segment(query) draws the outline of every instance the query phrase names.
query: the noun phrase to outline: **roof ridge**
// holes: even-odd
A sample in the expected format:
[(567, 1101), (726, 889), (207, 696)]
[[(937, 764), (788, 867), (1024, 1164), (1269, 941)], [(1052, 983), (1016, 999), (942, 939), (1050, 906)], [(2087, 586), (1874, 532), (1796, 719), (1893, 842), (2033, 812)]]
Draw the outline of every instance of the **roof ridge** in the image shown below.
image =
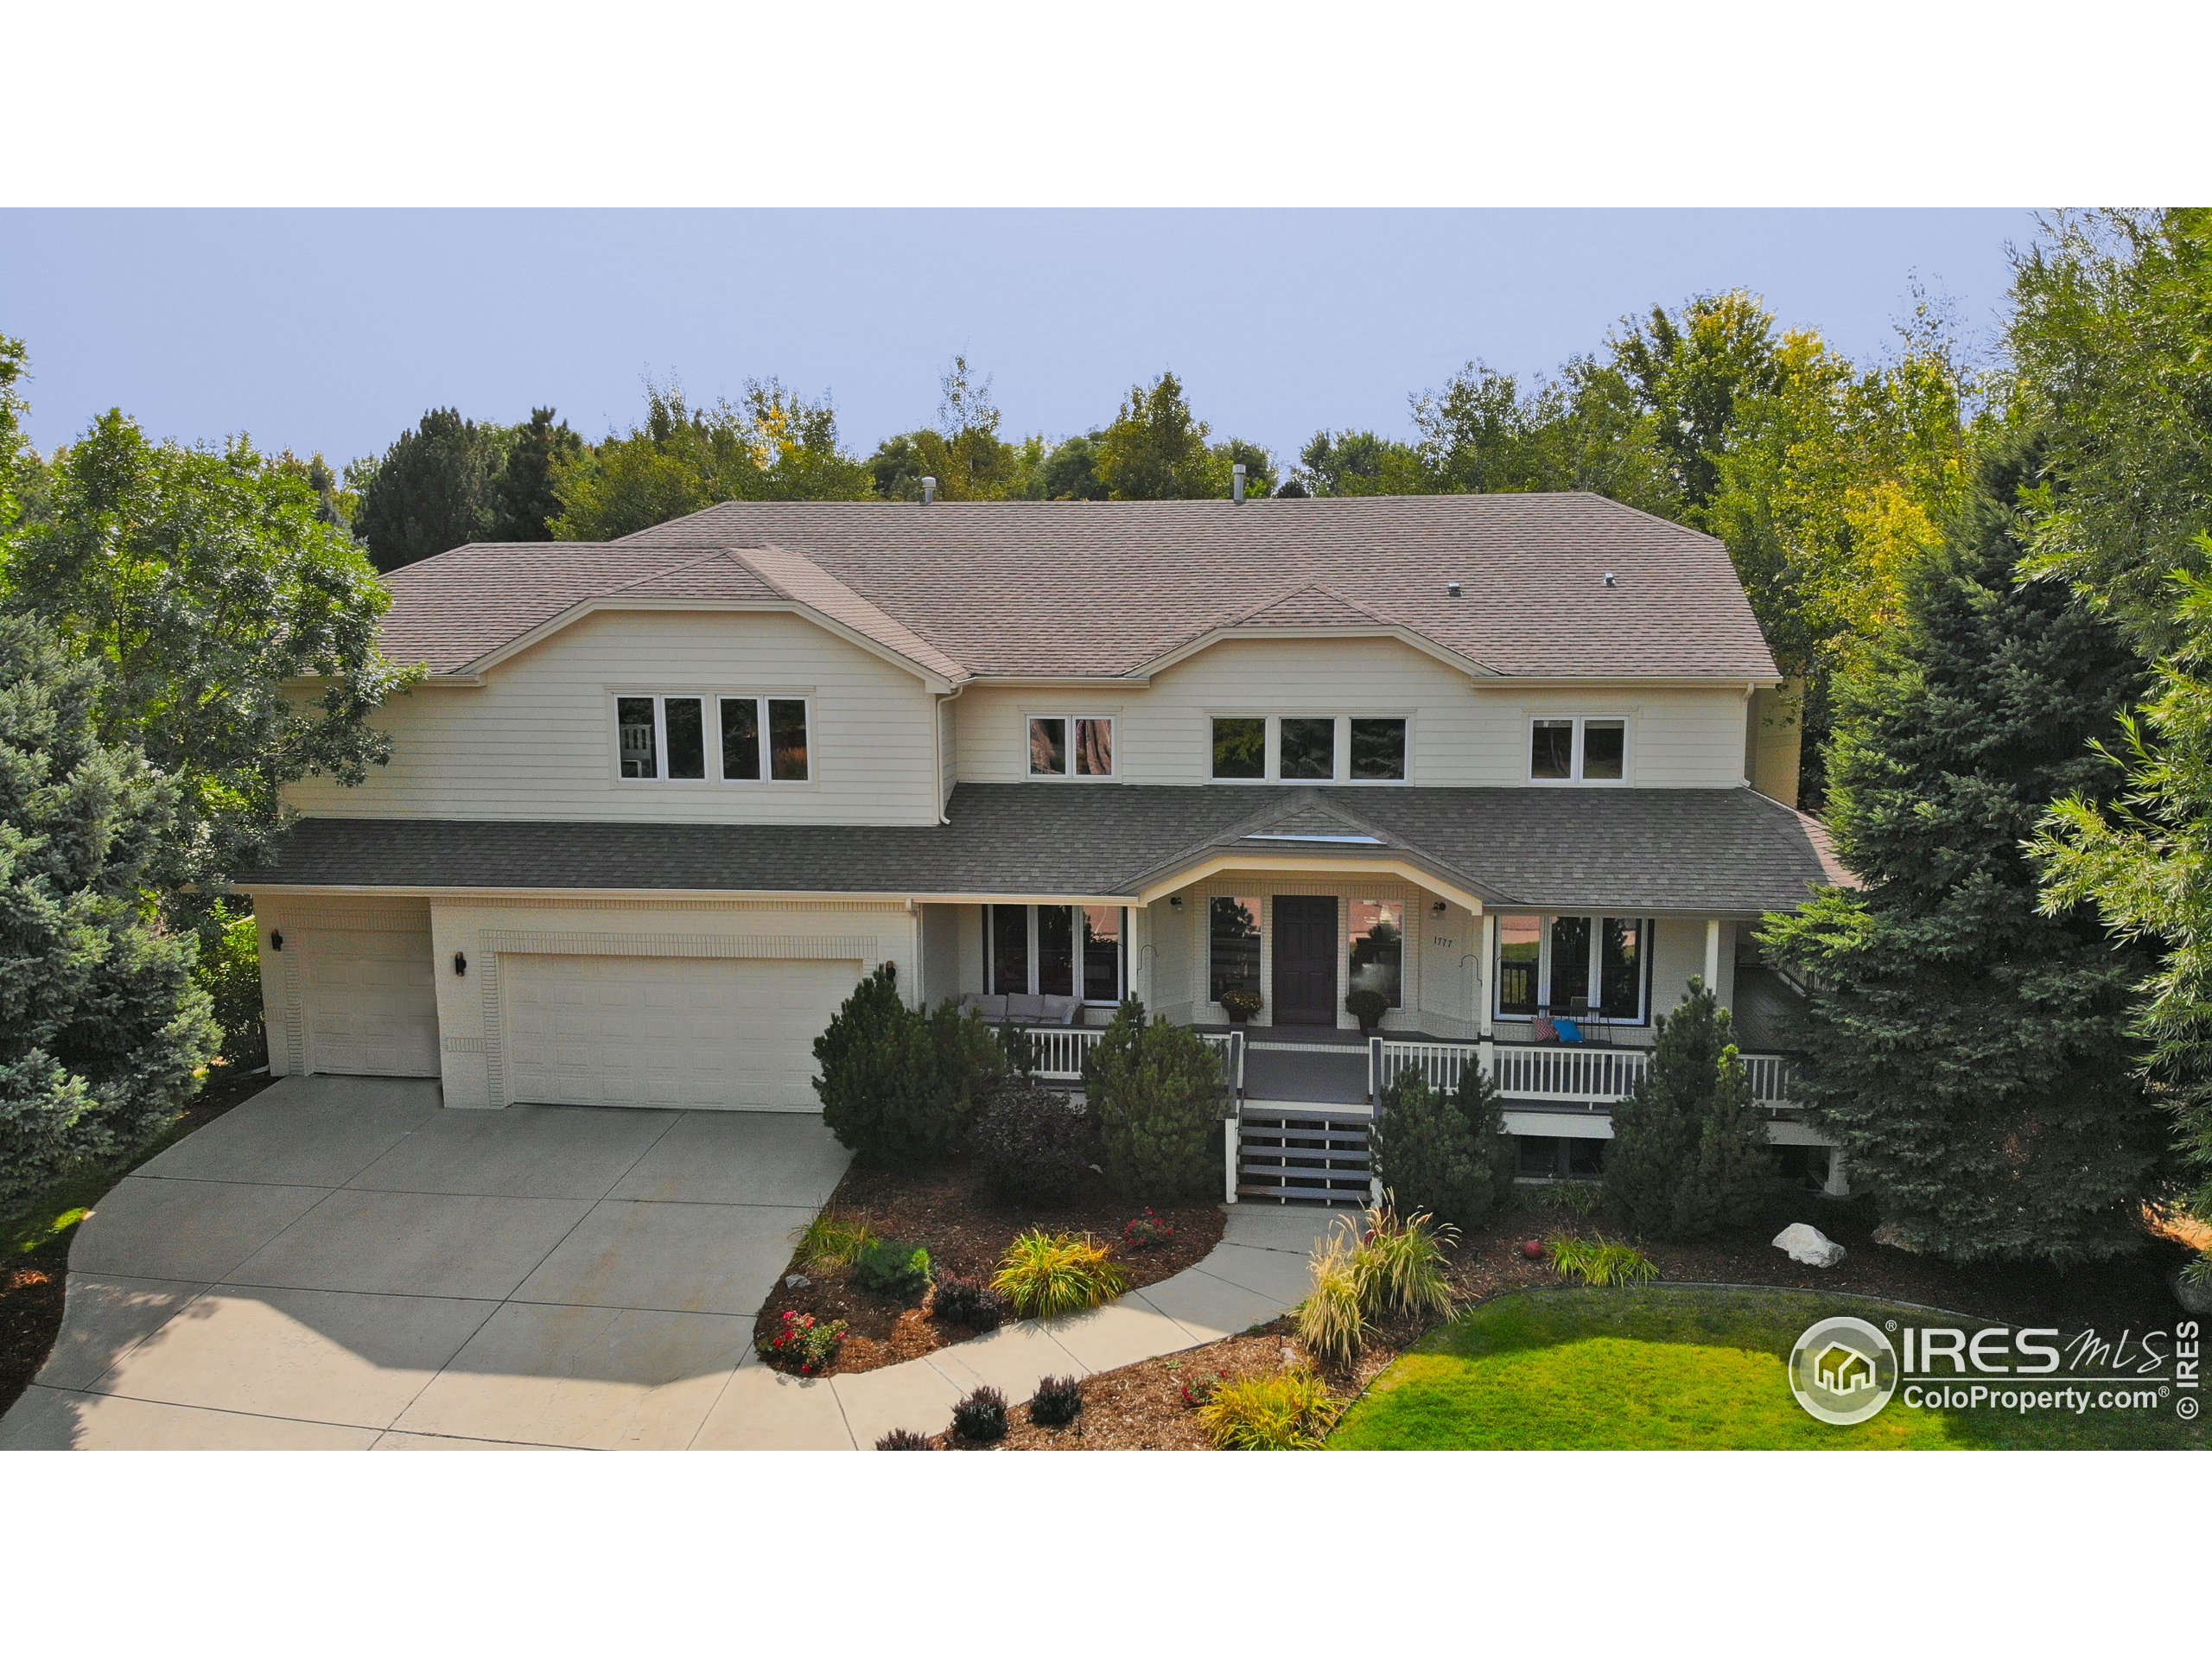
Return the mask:
[(692, 559), (658, 569), (609, 588), (600, 598), (609, 599), (645, 584), (660, 581), (719, 562), (727, 563), (765, 582), (782, 597), (791, 597), (765, 575), (735, 556), (734, 549), (719, 549)]
[[(972, 671), (809, 556), (774, 543), (765, 543), (756, 548), (728, 548), (723, 551), (792, 601), (809, 606), (911, 661), (957, 683), (972, 677)], [(824, 591), (812, 597), (794, 588), (789, 579), (796, 565)], [(790, 562), (779, 570), (768, 568), (778, 559)]]

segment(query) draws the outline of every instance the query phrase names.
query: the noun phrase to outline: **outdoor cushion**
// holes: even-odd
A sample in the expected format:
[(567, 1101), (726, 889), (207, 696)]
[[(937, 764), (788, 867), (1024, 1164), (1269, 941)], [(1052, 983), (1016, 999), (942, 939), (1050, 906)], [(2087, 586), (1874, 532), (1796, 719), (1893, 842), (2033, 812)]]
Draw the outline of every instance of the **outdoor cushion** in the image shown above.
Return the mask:
[(1531, 1024), (1529, 1039), (1535, 1043), (1544, 1043), (1556, 1040), (1559, 1033), (1553, 1020), (1547, 1014), (1539, 1014)]
[(1003, 995), (985, 995), (975, 999), (985, 1020), (995, 1024), (1003, 1023), (1007, 1016), (1007, 998)]
[(1555, 1023), (1556, 1034), (1560, 1043), (1572, 1045), (1584, 1042), (1584, 1033), (1579, 1023), (1570, 1019), (1560, 1019)]
[(1044, 997), (1030, 994), (1010, 995), (1007, 999), (1007, 1018), (1016, 1020), (1039, 1020), (1044, 1016)]
[(1082, 1005), (1080, 999), (1071, 995), (1047, 995), (1042, 998), (1044, 1020), (1052, 1024), (1071, 1025), (1075, 1023)]

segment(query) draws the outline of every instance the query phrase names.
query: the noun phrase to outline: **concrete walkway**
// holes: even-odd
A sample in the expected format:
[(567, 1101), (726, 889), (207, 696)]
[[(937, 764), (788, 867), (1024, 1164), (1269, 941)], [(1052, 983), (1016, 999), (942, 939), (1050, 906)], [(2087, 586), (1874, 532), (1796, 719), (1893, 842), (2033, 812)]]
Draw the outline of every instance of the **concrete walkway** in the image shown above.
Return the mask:
[(867, 1447), (891, 1427), (942, 1430), (958, 1395), (984, 1381), (1023, 1401), (1043, 1374), (1091, 1373), (1207, 1342), (1275, 1317), (1304, 1294), (1306, 1251), (1329, 1218), (1314, 1212), (1238, 1206), (1224, 1242), (1196, 1267), (1082, 1317), (1018, 1324), (914, 1362), (848, 1377), (804, 1382), (769, 1370), (752, 1351), (752, 1325), (788, 1259), (790, 1235), (828, 1198), (849, 1160), (812, 1115), (518, 1108), (494, 1114), (442, 1111), (435, 1084), (384, 1079), (286, 1078), (162, 1154), (104, 1197), (73, 1244), (63, 1326), (46, 1368), (0, 1422), (0, 1449), (613, 1447)]
[(995, 1385), (1013, 1405), (1029, 1400), (1039, 1378), (1050, 1375), (1090, 1375), (1212, 1342), (1276, 1319), (1305, 1297), (1310, 1251), (1338, 1212), (1246, 1205), (1230, 1209), (1224, 1241), (1192, 1268), (1089, 1313), (1046, 1321), (1017, 1320), (990, 1334), (881, 1370), (818, 1380), (788, 1377), (753, 1359), (735, 1371), (692, 1443), (698, 1449), (872, 1449), (877, 1439), (894, 1427), (935, 1434), (948, 1427), (954, 1402), (977, 1385)]

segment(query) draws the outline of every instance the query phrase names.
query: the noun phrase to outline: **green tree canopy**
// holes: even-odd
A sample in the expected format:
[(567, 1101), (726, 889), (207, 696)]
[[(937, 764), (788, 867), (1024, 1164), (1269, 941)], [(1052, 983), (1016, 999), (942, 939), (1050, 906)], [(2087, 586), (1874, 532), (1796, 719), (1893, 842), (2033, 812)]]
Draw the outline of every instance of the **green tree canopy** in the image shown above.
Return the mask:
[(1211, 427), (1193, 416), (1179, 378), (1171, 371), (1163, 372), (1151, 387), (1134, 386), (1097, 443), (1096, 477), (1112, 500), (1156, 500), (1207, 499), (1226, 493), (1226, 468), (1220, 468), (1222, 487), (1216, 489), (1217, 469), (1208, 445)]
[(1630, 1096), (1615, 1104), (1605, 1175), (1607, 1206), (1638, 1234), (1671, 1239), (1694, 1238), (1752, 1219), (1775, 1179), (1763, 1123), (1753, 1108), (1747, 1076), (1735, 1045), (1732, 1015), (1700, 977), (1691, 979), (1687, 997), (1671, 1014), (1658, 1016), (1652, 1057)]
[(498, 491), (511, 436), (505, 429), (464, 419), (456, 409), (428, 410), (416, 427), (404, 430), (365, 480), (354, 523), (378, 570), (388, 571), (472, 542), (488, 539), (499, 510)]
[(613, 539), (728, 500), (830, 500), (868, 499), (874, 491), (869, 467), (840, 449), (834, 408), (826, 401), (811, 402), (772, 379), (748, 381), (741, 402), (694, 410), (678, 386), (648, 386), (646, 418), (640, 426), (581, 452), (556, 471), (556, 491), (563, 510), (551, 526), (556, 537), (572, 540)]
[(2052, 801), (2072, 791), (2106, 800), (2120, 779), (2094, 748), (2140, 686), (2140, 667), (2117, 632), (2057, 582), (2013, 581), (2026, 532), (2017, 498), (2040, 466), (2034, 446), (2013, 442), (1985, 464), (1976, 496), (1951, 518), (1942, 548), (1908, 573), (1903, 626), (1843, 685), (1832, 765), (1831, 821), (1839, 855), (1865, 885), (1823, 891), (1795, 914), (1770, 918), (1763, 938), (1777, 961), (1810, 982), (1802, 1092), (1904, 1243), (1956, 1260), (2044, 1259), (2061, 1265), (2113, 1255), (2139, 1241), (2140, 1205), (2152, 1192), (2161, 1141), (2158, 1116), (2137, 1080), (2128, 1030), (2133, 987), (2148, 965), (2139, 953), (2114, 948), (2087, 910), (2039, 914), (2036, 874), (2022, 847)]
[(249, 868), (282, 823), (280, 790), (310, 772), (354, 783), (387, 754), (387, 740), (368, 724), (371, 713), (408, 678), (377, 655), (374, 631), (389, 599), (351, 536), (325, 520), (315, 493), (295, 468), (265, 460), (241, 436), (219, 449), (151, 443), (130, 418), (112, 411), (54, 460), (46, 506), (0, 537), (0, 610), (37, 617), (48, 633), (106, 667), (99, 684), (98, 725), (103, 744), (140, 747), (157, 772), (177, 785), (175, 829), (149, 877), (157, 886), (207, 885)]
[(493, 541), (523, 543), (550, 540), (552, 522), (561, 512), (555, 486), (559, 469), (574, 463), (582, 450), (581, 438), (549, 407), (532, 409), (530, 421), (512, 432), (493, 495), (485, 538)]

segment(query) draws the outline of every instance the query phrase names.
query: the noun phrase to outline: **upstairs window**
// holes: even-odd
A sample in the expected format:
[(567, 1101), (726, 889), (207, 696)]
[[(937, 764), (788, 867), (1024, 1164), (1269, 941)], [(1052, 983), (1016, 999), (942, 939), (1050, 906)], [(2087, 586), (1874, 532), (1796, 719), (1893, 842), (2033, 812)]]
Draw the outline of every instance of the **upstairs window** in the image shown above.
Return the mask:
[(1500, 916), (1494, 1007), (1498, 1017), (1525, 1020), (1539, 1014), (1628, 1024), (1642, 1023), (1647, 1015), (1651, 924), (1648, 919), (1587, 915)]
[(709, 706), (715, 708), (713, 776), (724, 782), (806, 782), (810, 779), (808, 700), (803, 697), (667, 695), (617, 696), (618, 777), (632, 781), (698, 782), (709, 779)]
[(1211, 779), (1221, 782), (1350, 783), (1404, 782), (1408, 777), (1408, 721), (1403, 716), (1287, 715), (1218, 715), (1211, 720)]
[(1537, 782), (1557, 781), (1618, 782), (1624, 780), (1626, 719), (1615, 716), (1537, 716), (1530, 721), (1529, 779)]
[(1028, 718), (1027, 771), (1032, 778), (1063, 777), (1110, 778), (1116, 774), (1114, 719), (1110, 716), (1041, 715)]

